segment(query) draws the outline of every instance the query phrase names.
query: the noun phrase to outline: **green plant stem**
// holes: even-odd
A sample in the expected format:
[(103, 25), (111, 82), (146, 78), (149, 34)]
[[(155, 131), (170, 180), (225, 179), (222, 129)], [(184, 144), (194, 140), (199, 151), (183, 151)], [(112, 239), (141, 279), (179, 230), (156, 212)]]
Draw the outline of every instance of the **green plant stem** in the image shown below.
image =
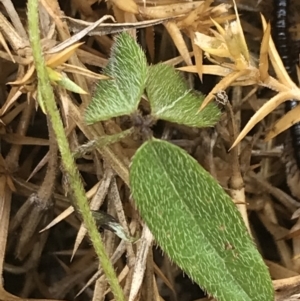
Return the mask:
[(125, 301), (124, 295), (117, 278), (114, 269), (106, 252), (98, 231), (94, 220), (90, 211), (84, 189), (80, 179), (79, 173), (75, 165), (74, 159), (70, 150), (68, 142), (60, 115), (56, 105), (54, 94), (52, 89), (46, 69), (41, 46), (38, 13), (38, 0), (28, 0), (28, 18), (29, 34), (36, 71), (38, 79), (38, 83), (39, 95), (52, 124), (53, 128), (61, 155), (63, 166), (69, 178), (69, 184), (73, 193), (76, 210), (78, 208), (82, 216), (83, 221), (87, 230), (105, 274), (111, 287), (111, 289), (117, 301)]

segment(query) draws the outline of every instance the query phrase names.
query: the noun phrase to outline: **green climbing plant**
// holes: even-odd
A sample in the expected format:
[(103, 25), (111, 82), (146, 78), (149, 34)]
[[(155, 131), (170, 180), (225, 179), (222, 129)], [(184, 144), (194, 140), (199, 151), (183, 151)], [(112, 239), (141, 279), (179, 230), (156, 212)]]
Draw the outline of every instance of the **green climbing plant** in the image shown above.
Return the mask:
[[(165, 141), (152, 138), (143, 144), (137, 151), (132, 160), (130, 171), (130, 183), (133, 197), (142, 216), (161, 248), (196, 282), (219, 301), (270, 301), (275, 299), (269, 272), (251, 238), (238, 211), (230, 198), (211, 175), (202, 168), (199, 163), (180, 148)], [(88, 124), (123, 115), (131, 115), (136, 113), (142, 96), (146, 94), (151, 110), (150, 115), (153, 120), (161, 119), (194, 127), (203, 127), (212, 126), (219, 120), (220, 112), (212, 103), (199, 113), (197, 111), (204, 99), (203, 95), (188, 88), (183, 78), (170, 66), (159, 64), (152, 66), (147, 65), (145, 55), (136, 42), (125, 32), (117, 37), (105, 74), (112, 78), (108, 81), (101, 81), (93, 99), (86, 111), (85, 119)], [(110, 138), (105, 141), (116, 141)], [(127, 130), (129, 135), (133, 132)]]

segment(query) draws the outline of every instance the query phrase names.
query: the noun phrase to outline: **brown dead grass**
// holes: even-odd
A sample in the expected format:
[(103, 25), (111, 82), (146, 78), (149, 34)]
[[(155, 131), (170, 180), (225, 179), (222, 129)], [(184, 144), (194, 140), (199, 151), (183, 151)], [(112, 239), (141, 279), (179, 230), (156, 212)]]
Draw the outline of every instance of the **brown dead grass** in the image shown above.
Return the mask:
[[(222, 1), (195, 1), (159, 0), (155, 1), (113, 0), (72, 0), (68, 1), (40, 0), (41, 27), (46, 62), (59, 73), (64, 72), (83, 90), (81, 94), (72, 93), (56, 86), (55, 93), (72, 151), (80, 145), (105, 134), (115, 134), (125, 127), (123, 119), (112, 120), (87, 127), (82, 120), (83, 112), (90, 100), (97, 80), (108, 59), (113, 40), (113, 34), (126, 29), (141, 43), (151, 64), (162, 61), (185, 70), (190, 83), (207, 94), (207, 101), (214, 100), (214, 94), (226, 89), (232, 106), (225, 106), (222, 119), (214, 130), (199, 130), (167, 123), (158, 123), (153, 132), (183, 147), (214, 175), (221, 185), (231, 193), (270, 269), (277, 295), (277, 300), (288, 300), (299, 289), (300, 273), (299, 217), (300, 205), (299, 173), (288, 146), (283, 149), (284, 134), (268, 142), (263, 139), (273, 126), (272, 137), (289, 127), (291, 118), (284, 119), (274, 128), (274, 123), (282, 117), (283, 111), (278, 104), (290, 98), (300, 96), (298, 90), (286, 75), (274, 46), (270, 45), (270, 27), (262, 28), (259, 11), (269, 20), (272, 9), (271, 1), (262, 1), (258, 7), (256, 1), (237, 1), (241, 21), (250, 55), (246, 61), (240, 61), (239, 52), (221, 58), (213, 55), (209, 57), (195, 44), (196, 32), (212, 36), (211, 28), (221, 26), (236, 18), (234, 10)], [(71, 300), (96, 275), (96, 285), (92, 280), (77, 300), (109, 300), (113, 298), (90, 245), (68, 199), (68, 185), (61, 167), (54, 136), (44, 114), (36, 101), (36, 80), (26, 28), (26, 8), (23, 2), (3, 0), (0, 7), (0, 61), (1, 65), (0, 130), (1, 147), (0, 168), (0, 269), (0, 300), (35, 300), (48, 299)], [(181, 277), (182, 272), (155, 248), (151, 249), (151, 235), (144, 229), (130, 197), (128, 178), (130, 158), (142, 141), (127, 137), (120, 143), (86, 154), (76, 161), (94, 210), (100, 209), (116, 217), (132, 236), (142, 235), (142, 239), (134, 245), (120, 241), (114, 233), (104, 230), (101, 234), (115, 267), (126, 296), (138, 300), (195, 300), (202, 296), (196, 285)], [(294, 40), (299, 40), (300, 32), (296, 17), (292, 15)], [(262, 111), (244, 128), (248, 121), (270, 98), (275, 101)], [(115, 23), (108, 19), (104, 24), (96, 21), (107, 15), (114, 16)], [(227, 152), (243, 129), (238, 146)], [(56, 225), (43, 232), (38, 232), (51, 222)], [(296, 16), (300, 11), (296, 2), (293, 9)], [(134, 276), (140, 263), (143, 272)], [(143, 283), (135, 280), (144, 276)]]

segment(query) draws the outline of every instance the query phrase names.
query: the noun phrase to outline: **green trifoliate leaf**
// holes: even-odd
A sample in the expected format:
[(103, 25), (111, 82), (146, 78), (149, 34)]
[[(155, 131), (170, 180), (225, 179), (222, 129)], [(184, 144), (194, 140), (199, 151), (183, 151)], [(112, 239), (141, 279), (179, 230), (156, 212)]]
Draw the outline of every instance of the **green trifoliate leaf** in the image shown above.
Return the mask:
[(137, 108), (146, 85), (147, 74), (148, 68), (145, 53), (128, 33), (121, 33), (117, 38), (111, 52), (111, 57), (105, 70), (104, 74), (112, 78), (111, 80), (100, 81), (97, 88), (94, 96), (86, 111), (85, 118), (86, 122), (89, 124), (119, 116), (132, 114)]
[(219, 301), (270, 301), (274, 300), (272, 283), (267, 269), (248, 232), (238, 211), (230, 198), (212, 176), (199, 165), (197, 161), (180, 148), (164, 141), (150, 140), (142, 145), (136, 153), (133, 159), (130, 171), (130, 180), (133, 197), (142, 216), (158, 243), (174, 262), (179, 266), (196, 282)]
[(162, 119), (194, 127), (206, 127), (214, 125), (219, 120), (220, 112), (218, 108), (213, 104), (208, 105), (205, 109), (198, 113), (198, 111), (204, 99), (204, 96), (198, 92), (193, 91), (187, 87), (187, 84), (180, 74), (172, 67), (167, 65), (159, 64), (150, 67), (146, 90), (151, 107), (151, 115), (155, 116), (158, 119)]

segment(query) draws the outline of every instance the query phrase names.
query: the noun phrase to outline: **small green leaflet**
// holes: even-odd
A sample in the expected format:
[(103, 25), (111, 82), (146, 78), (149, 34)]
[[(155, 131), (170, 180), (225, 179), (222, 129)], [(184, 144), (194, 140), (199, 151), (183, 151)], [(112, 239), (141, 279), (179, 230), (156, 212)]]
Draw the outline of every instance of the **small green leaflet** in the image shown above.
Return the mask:
[(162, 119), (194, 127), (207, 127), (212, 126), (220, 119), (220, 111), (213, 103), (209, 104), (205, 109), (200, 112), (198, 112), (200, 106), (204, 99), (203, 95), (188, 88), (186, 82), (179, 73), (171, 66), (160, 64), (158, 64), (150, 67), (146, 90), (151, 107), (151, 115), (156, 116), (157, 119)]
[(146, 57), (143, 51), (130, 35), (124, 32), (117, 37), (111, 52), (111, 57), (106, 68), (105, 69), (104, 74), (112, 78), (111, 80), (101, 80), (99, 83), (94, 96), (90, 104), (87, 108), (85, 115), (85, 119), (88, 125), (100, 121), (107, 120), (113, 117), (128, 115), (136, 111), (145, 87), (148, 69)]
[(130, 171), (130, 179), (132, 195), (143, 218), (160, 246), (169, 256), (179, 266), (196, 282), (219, 301), (274, 301), (273, 287), (268, 270), (248, 233), (241, 217), (231, 199), (213, 177), (182, 149), (167, 142), (153, 139), (143, 144), (138, 150), (133, 158)]
[(151, 109), (151, 114), (155, 119), (161, 119), (189, 126), (198, 127), (203, 127), (212, 126), (219, 120), (220, 112), (218, 108), (213, 104), (208, 105), (205, 109), (200, 112), (198, 110), (204, 98), (201, 93), (197, 93), (188, 88), (184, 79), (171, 66), (160, 64), (152, 66), (148, 66), (144, 52), (130, 35), (124, 32), (118, 36), (113, 47), (110, 59), (104, 73), (112, 79), (108, 80), (100, 80), (94, 96), (86, 111), (85, 116), (86, 123), (90, 124), (123, 115), (129, 115), (136, 112), (142, 95), (146, 89), (149, 100)]

